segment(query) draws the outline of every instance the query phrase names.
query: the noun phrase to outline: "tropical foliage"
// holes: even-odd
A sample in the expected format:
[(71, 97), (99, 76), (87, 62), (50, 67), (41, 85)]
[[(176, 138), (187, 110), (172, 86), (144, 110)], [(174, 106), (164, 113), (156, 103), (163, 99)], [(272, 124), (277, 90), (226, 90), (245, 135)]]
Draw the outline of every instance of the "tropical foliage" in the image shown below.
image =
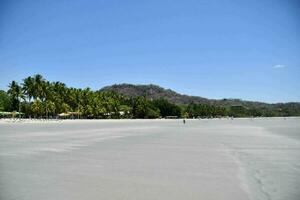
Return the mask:
[[(300, 115), (300, 108), (299, 103), (273, 104), (275, 105), (261, 103), (256, 106), (247, 107), (242, 104), (237, 106), (223, 105), (215, 105), (215, 101), (211, 101), (205, 100), (204, 103), (196, 103), (188, 101), (181, 104), (172, 103), (168, 100), (171, 96), (167, 95), (168, 99), (158, 94), (157, 98), (149, 98), (149, 95), (155, 96), (156, 92), (161, 94), (161, 88), (156, 86), (150, 85), (150, 91), (147, 91), (148, 88), (139, 88), (141, 95), (126, 95), (110, 89), (93, 91), (90, 88), (80, 89), (68, 87), (62, 82), (50, 82), (44, 79), (42, 75), (37, 75), (26, 77), (20, 85), (15, 81), (10, 82), (8, 91), (0, 91), (0, 111), (14, 111), (24, 113), (23, 117), (50, 118), (55, 118), (68, 113), (75, 118), (112, 118), (116, 119), (121, 118), (151, 118), (182, 117), (197, 118), (231, 116), (236, 117), (259, 116), (295, 116)], [(128, 93), (135, 93), (131, 84)], [(246, 105), (256, 105), (255, 102), (246, 102)], [(167, 90), (169, 94), (173, 93)], [(175, 98), (179, 97), (178, 93)]]

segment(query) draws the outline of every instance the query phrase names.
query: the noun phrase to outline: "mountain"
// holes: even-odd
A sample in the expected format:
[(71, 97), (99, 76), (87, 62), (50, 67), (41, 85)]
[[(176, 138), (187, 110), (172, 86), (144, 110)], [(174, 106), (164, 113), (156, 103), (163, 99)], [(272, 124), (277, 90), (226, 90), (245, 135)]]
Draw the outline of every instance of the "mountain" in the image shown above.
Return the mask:
[(234, 114), (240, 113), (242, 117), (245, 113), (249, 114), (246, 116), (300, 116), (300, 102), (279, 103), (273, 104), (261, 102), (251, 101), (247, 101), (239, 99), (220, 99), (222, 100), (203, 98), (205, 97), (192, 96), (180, 94), (170, 89), (166, 89), (156, 85), (151, 84), (147, 85), (120, 84), (119, 84), (108, 86), (101, 89), (101, 91), (113, 91), (117, 93), (123, 94), (125, 96), (130, 97), (145, 96), (149, 99), (157, 99), (162, 98), (166, 99), (171, 102), (180, 105), (187, 105), (191, 103), (198, 104), (205, 104), (223, 107), (229, 108)]
[(155, 99), (164, 98), (168, 100), (173, 103), (180, 104), (188, 104), (193, 102), (196, 103), (209, 103), (209, 100), (205, 98), (193, 96), (183, 95), (176, 92), (170, 89), (165, 89), (159, 86), (151, 84), (147, 85), (143, 85), (123, 84), (116, 84), (114, 85), (105, 87), (100, 90), (105, 91), (113, 91), (124, 95), (130, 97), (145, 96), (150, 99)]
[(129, 97), (144, 96), (150, 99), (155, 99), (164, 98), (175, 104), (187, 104), (191, 103), (200, 104), (205, 104), (228, 107), (229, 106), (242, 106), (248, 108), (273, 108), (275, 107), (279, 109), (282, 107), (287, 106), (297, 109), (300, 109), (300, 102), (292, 103), (283, 103), (271, 104), (260, 102), (250, 101), (246, 101), (238, 99), (222, 99), (220, 100), (204, 98), (204, 97), (184, 95), (185, 94), (180, 94), (170, 89), (166, 89), (156, 85), (151, 84), (147, 85), (120, 84), (115, 84), (113, 85), (104, 87), (100, 91), (113, 91), (124, 95)]

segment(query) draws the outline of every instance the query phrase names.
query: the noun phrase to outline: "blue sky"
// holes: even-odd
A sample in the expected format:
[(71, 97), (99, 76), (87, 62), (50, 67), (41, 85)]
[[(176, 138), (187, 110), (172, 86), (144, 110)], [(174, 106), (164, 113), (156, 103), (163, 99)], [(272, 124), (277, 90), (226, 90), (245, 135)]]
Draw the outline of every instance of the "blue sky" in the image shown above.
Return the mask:
[(157, 84), (185, 94), (214, 98), (234, 98), (270, 102), (300, 101), (300, 2), (296, 0), (208, 0), (182, 1), (172, 0), (168, 1), (162, 0), (143, 1), (109, 0), (82, 1), (54, 0), (44, 1), (0, 0), (0, 89), (6, 89), (10, 81), (15, 80), (21, 82), (23, 78), (38, 73), (42, 74), (47, 80), (65, 82), (68, 86), (97, 89), (110, 84), (119, 83)]

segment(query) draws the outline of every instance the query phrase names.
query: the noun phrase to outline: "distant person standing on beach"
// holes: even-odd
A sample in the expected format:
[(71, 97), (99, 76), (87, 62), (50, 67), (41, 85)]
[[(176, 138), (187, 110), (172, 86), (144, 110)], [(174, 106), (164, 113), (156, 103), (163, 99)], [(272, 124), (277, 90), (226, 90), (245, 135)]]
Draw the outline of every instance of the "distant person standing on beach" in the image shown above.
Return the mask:
[(183, 118), (183, 124), (187, 123), (186, 122), (185, 118), (184, 120)]

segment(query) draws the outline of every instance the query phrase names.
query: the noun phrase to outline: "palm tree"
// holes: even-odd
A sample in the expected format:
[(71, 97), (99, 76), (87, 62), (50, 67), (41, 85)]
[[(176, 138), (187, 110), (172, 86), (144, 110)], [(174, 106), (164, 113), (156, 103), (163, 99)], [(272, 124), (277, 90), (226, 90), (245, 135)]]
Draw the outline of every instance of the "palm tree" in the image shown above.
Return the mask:
[(50, 82), (48, 81), (43, 81), (41, 85), (41, 89), (40, 98), (45, 106), (45, 112), (47, 119), (50, 111), (50, 114), (54, 114), (53, 113), (55, 109), (54, 107), (53, 109), (53, 104), (52, 100), (54, 96), (52, 90), (52, 86)]
[(26, 95), (28, 98), (28, 102), (31, 102), (31, 99), (34, 95), (34, 87), (35, 81), (34, 83), (34, 78), (33, 78), (30, 76), (26, 78), (23, 81), (22, 88), (24, 95)]
[(52, 117), (55, 112), (55, 106), (54, 102), (50, 101), (51, 100), (46, 100), (44, 103), (45, 113), (46, 111), (46, 117), (48, 118), (50, 113), (50, 116), (51, 114)]
[(43, 106), (42, 102), (38, 99), (36, 100), (32, 103), (32, 112), (33, 112), (35, 117), (38, 116), (42, 115), (43, 110)]
[(22, 90), (18, 83), (16, 81), (12, 81), (9, 85), (9, 89), (7, 93), (11, 96), (12, 102), (12, 110), (16, 111), (20, 111), (20, 101), (23, 96), (22, 94)]
[(34, 74), (33, 80), (34, 78), (34, 82), (33, 91), (34, 89), (33, 95), (34, 99), (41, 98), (39, 99), (43, 98), (43, 86), (45, 82), (45, 79), (41, 76), (43, 75), (37, 74), (35, 76)]

